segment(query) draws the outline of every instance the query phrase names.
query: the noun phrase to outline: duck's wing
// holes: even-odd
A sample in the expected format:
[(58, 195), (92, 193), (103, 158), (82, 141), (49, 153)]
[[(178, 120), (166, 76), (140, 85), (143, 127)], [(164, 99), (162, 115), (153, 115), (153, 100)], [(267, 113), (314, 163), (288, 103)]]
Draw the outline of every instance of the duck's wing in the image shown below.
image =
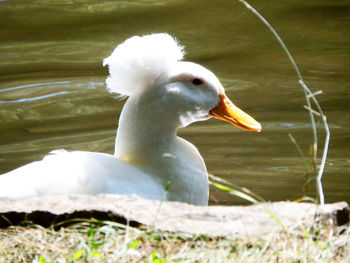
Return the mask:
[(0, 197), (11, 197), (15, 198), (42, 195), (69, 194), (94, 194), (103, 193), (136, 194), (147, 199), (161, 199), (164, 190), (160, 183), (152, 176), (129, 164), (110, 155), (102, 153), (81, 151), (69, 152), (61, 150), (53, 152), (42, 160), (28, 164), (3, 175), (0, 175)]

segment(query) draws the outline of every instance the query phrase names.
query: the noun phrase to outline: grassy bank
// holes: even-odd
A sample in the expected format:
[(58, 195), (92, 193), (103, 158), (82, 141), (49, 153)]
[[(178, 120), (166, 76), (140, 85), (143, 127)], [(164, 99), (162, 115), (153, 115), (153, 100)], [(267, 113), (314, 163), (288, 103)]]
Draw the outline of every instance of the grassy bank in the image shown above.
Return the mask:
[(62, 227), (56, 230), (35, 225), (21, 226), (14, 226), (0, 230), (0, 262), (155, 262), (269, 262), (350, 262), (350, 235), (349, 226), (336, 227), (330, 224), (325, 223), (312, 226), (300, 225), (286, 231), (270, 233), (262, 237), (215, 237), (178, 233), (160, 232), (150, 228), (142, 227), (135, 228), (112, 222), (92, 220), (83, 220), (66, 227)]

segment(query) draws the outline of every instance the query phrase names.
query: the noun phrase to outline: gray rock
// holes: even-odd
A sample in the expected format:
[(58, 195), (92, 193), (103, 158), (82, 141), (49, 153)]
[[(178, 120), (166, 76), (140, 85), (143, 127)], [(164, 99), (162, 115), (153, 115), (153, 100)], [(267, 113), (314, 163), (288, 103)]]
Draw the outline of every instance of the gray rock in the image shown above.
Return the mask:
[(21, 199), (14, 199), (4, 198), (0, 199), (0, 227), (5, 227), (11, 224), (18, 224), (25, 220), (47, 226), (73, 218), (95, 218), (103, 220), (111, 220), (124, 223), (128, 222), (132, 225), (141, 224), (151, 226), (163, 231), (174, 231), (221, 236), (236, 234), (245, 235), (258, 235), (275, 231), (281, 230), (282, 226), (266, 212), (266, 209), (272, 213), (288, 228), (303, 222), (313, 222), (316, 214), (318, 219), (327, 220), (337, 226), (349, 222), (349, 205), (345, 202), (327, 204), (322, 208), (313, 204), (307, 203), (282, 202), (266, 203), (260, 205), (242, 206), (216, 206), (202, 207), (176, 202), (165, 202), (143, 199), (137, 196), (103, 194), (101, 195), (44, 196)]

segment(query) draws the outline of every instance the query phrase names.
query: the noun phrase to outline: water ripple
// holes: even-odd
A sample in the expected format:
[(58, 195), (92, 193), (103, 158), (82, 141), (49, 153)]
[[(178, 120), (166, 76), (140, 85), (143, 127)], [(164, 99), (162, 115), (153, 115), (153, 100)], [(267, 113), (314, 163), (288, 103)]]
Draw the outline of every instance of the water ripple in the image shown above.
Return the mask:
[(54, 96), (66, 94), (71, 93), (75, 93), (78, 91), (59, 91), (61, 92), (57, 92), (44, 95), (28, 98), (23, 98), (15, 100), (12, 100), (0, 101), (0, 104), (9, 103), (18, 103), (23, 102), (34, 101), (47, 98), (54, 97)]
[[(56, 96), (75, 93), (80, 92), (84, 87), (84, 90), (95, 89), (100, 87), (104, 85), (104, 83), (91, 81), (85, 82), (80, 82), (74, 83), (74, 81), (57, 81), (53, 82), (34, 83), (22, 85), (15, 86), (7, 88), (0, 89), (0, 96), (2, 93), (2, 100), (0, 100), (0, 104), (11, 103), (17, 103), (34, 101), (48, 98)], [(48, 88), (48, 92), (42, 88)], [(29, 93), (25, 91), (28, 89)], [(63, 87), (66, 90), (62, 90)], [(23, 93), (20, 92), (23, 91)]]
[(0, 89), (0, 93), (3, 92), (16, 90), (21, 89), (34, 87), (50, 85), (64, 84), (68, 84), (71, 82), (69, 81), (59, 81), (57, 82), (51, 82), (35, 83), (24, 85), (17, 86), (8, 88)]

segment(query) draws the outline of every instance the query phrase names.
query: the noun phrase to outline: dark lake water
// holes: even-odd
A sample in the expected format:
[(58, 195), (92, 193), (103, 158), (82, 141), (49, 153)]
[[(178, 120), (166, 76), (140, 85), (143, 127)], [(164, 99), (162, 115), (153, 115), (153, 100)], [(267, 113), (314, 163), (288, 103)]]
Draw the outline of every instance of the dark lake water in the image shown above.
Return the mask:
[[(231, 100), (262, 123), (263, 129), (261, 133), (243, 131), (226, 123), (214, 120), (194, 124), (180, 131), (179, 134), (197, 146), (206, 162), (209, 172), (255, 192), (267, 200), (295, 200), (303, 195), (303, 186), (306, 180), (304, 165), (306, 161), (300, 155), (287, 134), (292, 133), (306, 156), (312, 141), (312, 132), (308, 114), (304, 107), (304, 98), (296, 76), (286, 56), (268, 29), (238, 1), (218, 1), (200, 0), (196, 1), (162, 0), (116, 1), (72, 0), (48, 1), (0, 0), (0, 174), (32, 161), (40, 159), (52, 149), (83, 150), (113, 153), (116, 125), (123, 102), (115, 99), (104, 88), (107, 69), (102, 67), (102, 59), (109, 55), (118, 43), (133, 35), (141, 35), (156, 32), (168, 32), (177, 38), (187, 48), (186, 60), (197, 62), (212, 70), (220, 78)], [(300, 0), (256, 1), (250, 2), (278, 31), (293, 55), (310, 89), (324, 91), (317, 97), (327, 117), (331, 131), (331, 140), (327, 162), (323, 179), (326, 202), (350, 200), (350, 7), (350, 1)], [(212, 194), (221, 204), (246, 203), (241, 199), (213, 189)], [(315, 183), (311, 182), (306, 193), (315, 198)], [(319, 124), (319, 148), (322, 149), (324, 132)]]

